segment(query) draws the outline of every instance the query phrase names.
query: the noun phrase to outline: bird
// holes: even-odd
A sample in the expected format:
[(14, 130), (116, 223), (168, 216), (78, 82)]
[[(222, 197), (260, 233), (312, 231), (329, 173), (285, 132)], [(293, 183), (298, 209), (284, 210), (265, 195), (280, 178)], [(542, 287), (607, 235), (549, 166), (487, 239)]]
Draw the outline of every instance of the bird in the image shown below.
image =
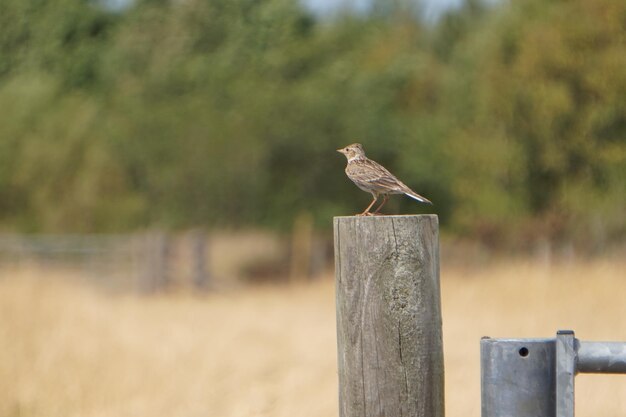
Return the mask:
[[(361, 216), (366, 216), (377, 215), (382, 207), (387, 202), (389, 194), (403, 194), (422, 203), (432, 204), (432, 202), (412, 190), (392, 174), (380, 164), (366, 157), (363, 147), (360, 143), (354, 143), (336, 151), (343, 154), (347, 157), (347, 165), (345, 169), (346, 174), (351, 181), (362, 190), (368, 192), (373, 196), (373, 200), (363, 212), (356, 215)], [(369, 211), (381, 195), (383, 196), (383, 201), (373, 213)]]

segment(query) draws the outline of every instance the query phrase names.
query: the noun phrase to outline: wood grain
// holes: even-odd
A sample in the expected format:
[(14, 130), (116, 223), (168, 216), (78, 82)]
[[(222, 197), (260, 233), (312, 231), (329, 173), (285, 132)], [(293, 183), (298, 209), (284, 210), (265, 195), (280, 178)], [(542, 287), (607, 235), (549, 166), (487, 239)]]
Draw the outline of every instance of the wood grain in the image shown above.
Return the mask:
[(340, 417), (444, 417), (444, 384), (439, 272), (438, 219), (436, 215), (410, 215), (412, 216), (336, 217), (334, 221), (339, 388)]

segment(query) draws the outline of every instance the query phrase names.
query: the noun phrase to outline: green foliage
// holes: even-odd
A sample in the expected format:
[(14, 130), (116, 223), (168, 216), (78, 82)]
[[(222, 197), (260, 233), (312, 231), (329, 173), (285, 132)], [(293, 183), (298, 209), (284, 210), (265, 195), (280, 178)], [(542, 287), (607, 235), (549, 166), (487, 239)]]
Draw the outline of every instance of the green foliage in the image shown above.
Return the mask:
[[(371, 16), (343, 16), (321, 22), (306, 13), (295, 0), (139, 1), (125, 12), (111, 13), (88, 0), (7, 0), (0, 3), (0, 159), (0, 222), (4, 228), (34, 231), (116, 231), (156, 225), (173, 228), (221, 224), (290, 226), (295, 213), (313, 212), (318, 224), (327, 228), (330, 215), (356, 213), (370, 199), (343, 176), (345, 160), (333, 150), (357, 140), (363, 143), (370, 156), (381, 162), (419, 192), (432, 199), (445, 227), (496, 244), (517, 244), (540, 237), (590, 242), (597, 247), (626, 236), (626, 4), (621, 0), (521, 1), (490, 6), (471, 0), (433, 25), (423, 25), (404, 1), (377, 1)], [(397, 197), (389, 203), (389, 210), (412, 212), (431, 209)]]
[(624, 104), (626, 93), (626, 74), (623, 70), (626, 59), (626, 6), (623, 2), (608, 0), (596, 1), (548, 2), (529, 0), (517, 3), (490, 16), (484, 26), (458, 46), (447, 96), (450, 102), (463, 95), (467, 101), (455, 107), (457, 131), (450, 136), (452, 144), (461, 147), (474, 143), (472, 156), (463, 155), (458, 148), (451, 154), (464, 179), (457, 182), (459, 198), (474, 209), (457, 212), (458, 223), (470, 228), (482, 225), (502, 236), (505, 231), (519, 232), (519, 227), (527, 227), (529, 219), (553, 219), (536, 233), (559, 239), (569, 239), (576, 235), (584, 241), (584, 235), (605, 234), (623, 235), (626, 183), (624, 175), (626, 140), (626, 114)]

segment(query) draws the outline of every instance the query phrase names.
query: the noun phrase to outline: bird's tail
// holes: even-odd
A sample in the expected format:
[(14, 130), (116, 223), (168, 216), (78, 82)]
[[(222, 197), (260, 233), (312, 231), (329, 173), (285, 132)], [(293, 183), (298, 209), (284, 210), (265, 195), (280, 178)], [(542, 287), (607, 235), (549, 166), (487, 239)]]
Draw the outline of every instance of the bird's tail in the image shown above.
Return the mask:
[(420, 202), (433, 205), (432, 204), (432, 202), (424, 197), (414, 192), (410, 191), (405, 191), (404, 194)]

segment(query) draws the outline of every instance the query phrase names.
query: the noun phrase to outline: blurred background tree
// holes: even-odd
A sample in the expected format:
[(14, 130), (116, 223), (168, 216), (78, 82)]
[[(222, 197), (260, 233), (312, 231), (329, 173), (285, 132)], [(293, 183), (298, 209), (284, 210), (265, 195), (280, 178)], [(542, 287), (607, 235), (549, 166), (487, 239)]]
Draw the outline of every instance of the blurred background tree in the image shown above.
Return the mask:
[(496, 245), (523, 245), (545, 238), (561, 242), (579, 242), (598, 247), (626, 237), (626, 4), (622, 0), (516, 1), (488, 5), (472, 0), (434, 20), (425, 20), (411, 2), (377, 0), (369, 9), (324, 16), (313, 14), (296, 0), (141, 0), (117, 11), (88, 0), (6, 0), (0, 3), (0, 170), (0, 223), (4, 230), (50, 232), (113, 232), (156, 226), (172, 228), (231, 225), (288, 228), (297, 212), (310, 211), (320, 228), (328, 228), (333, 215), (354, 213), (365, 205), (369, 197), (352, 185), (342, 173), (345, 162), (335, 149), (357, 140), (363, 143), (370, 156), (383, 163), (407, 183), (436, 203), (431, 209), (400, 198), (390, 201), (389, 212), (437, 212), (448, 231)]

